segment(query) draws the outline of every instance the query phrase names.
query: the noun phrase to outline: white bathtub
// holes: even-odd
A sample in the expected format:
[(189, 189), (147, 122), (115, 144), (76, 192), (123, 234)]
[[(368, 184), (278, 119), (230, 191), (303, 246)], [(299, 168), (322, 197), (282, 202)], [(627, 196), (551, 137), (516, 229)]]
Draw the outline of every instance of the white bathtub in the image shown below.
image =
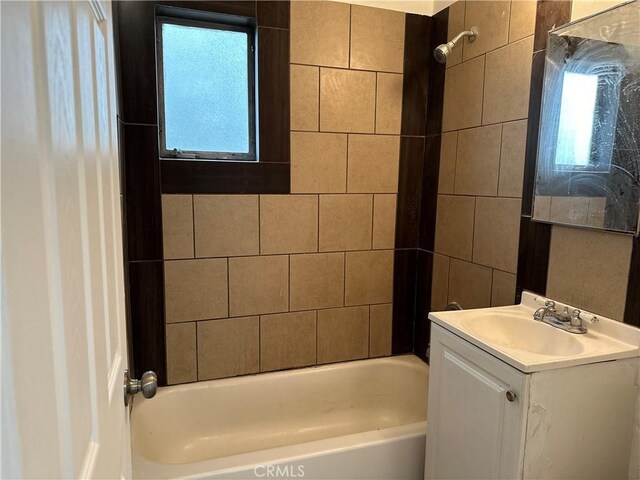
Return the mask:
[(406, 355), (219, 380), (162, 388), (154, 399), (135, 398), (131, 421), (134, 479), (184, 478), (203, 479), (260, 478), (351, 479), (423, 479), (426, 427), (428, 366), (415, 356)]

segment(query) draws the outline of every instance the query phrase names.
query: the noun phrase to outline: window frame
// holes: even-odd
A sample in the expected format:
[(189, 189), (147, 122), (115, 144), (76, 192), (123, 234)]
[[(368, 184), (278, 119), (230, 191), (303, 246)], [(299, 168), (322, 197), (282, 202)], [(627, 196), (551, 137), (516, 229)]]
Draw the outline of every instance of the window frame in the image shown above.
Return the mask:
[[(257, 138), (258, 125), (257, 120), (256, 67), (257, 58), (256, 37), (256, 29), (253, 25), (247, 24), (226, 23), (216, 20), (211, 21), (179, 17), (160, 13), (155, 16), (156, 22), (156, 37), (157, 43), (156, 54), (157, 58), (156, 67), (158, 110), (159, 155), (160, 159), (207, 161), (216, 161), (251, 162), (256, 164), (259, 160)], [(247, 44), (248, 105), (249, 153), (177, 150), (167, 150), (166, 145), (166, 140), (164, 92), (164, 68), (162, 28), (163, 24), (169, 24), (218, 30), (243, 32), (247, 34)]]

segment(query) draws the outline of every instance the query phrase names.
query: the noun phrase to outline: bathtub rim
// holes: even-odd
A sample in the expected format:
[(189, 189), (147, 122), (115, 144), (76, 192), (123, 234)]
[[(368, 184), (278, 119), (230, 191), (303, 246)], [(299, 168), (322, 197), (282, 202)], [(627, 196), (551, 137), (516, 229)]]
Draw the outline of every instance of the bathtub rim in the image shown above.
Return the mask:
[(405, 425), (364, 432), (355, 433), (346, 435), (257, 451), (249, 452), (196, 462), (177, 464), (162, 464), (151, 461), (132, 451), (133, 479), (199, 479), (208, 474), (230, 474), (242, 471), (252, 471), (254, 467), (261, 465), (291, 463), (301, 463), (306, 459), (345, 452), (356, 449), (396, 441), (426, 436), (427, 421), (422, 421)]
[[(256, 465), (295, 462), (324, 455), (343, 452), (367, 446), (372, 446), (391, 441), (426, 436), (426, 420), (407, 424), (332, 437), (231, 455), (217, 458), (185, 463), (160, 463), (148, 459), (137, 452), (132, 441), (131, 452), (134, 478), (199, 478), (207, 474), (221, 474), (253, 469)], [(355, 369), (380, 365), (392, 365), (403, 369), (422, 370), (425, 375), (425, 381), (428, 381), (429, 366), (423, 360), (411, 353), (394, 356), (350, 361), (287, 370), (248, 375), (169, 386), (161, 389), (166, 394), (185, 392), (207, 388), (214, 383), (218, 386), (230, 386), (258, 380), (267, 381), (271, 378), (305, 375), (309, 373), (336, 370)], [(134, 401), (132, 412), (133, 419), (136, 407)]]

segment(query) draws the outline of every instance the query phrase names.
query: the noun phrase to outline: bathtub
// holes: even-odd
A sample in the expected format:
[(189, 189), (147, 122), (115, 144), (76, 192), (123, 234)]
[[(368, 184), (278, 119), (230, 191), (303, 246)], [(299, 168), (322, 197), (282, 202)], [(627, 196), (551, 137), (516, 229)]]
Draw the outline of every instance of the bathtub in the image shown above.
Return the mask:
[(426, 429), (428, 366), (415, 356), (405, 355), (218, 380), (161, 388), (154, 399), (135, 398), (131, 418), (133, 479), (185, 478), (198, 479), (291, 478), (318, 479), (423, 479)]

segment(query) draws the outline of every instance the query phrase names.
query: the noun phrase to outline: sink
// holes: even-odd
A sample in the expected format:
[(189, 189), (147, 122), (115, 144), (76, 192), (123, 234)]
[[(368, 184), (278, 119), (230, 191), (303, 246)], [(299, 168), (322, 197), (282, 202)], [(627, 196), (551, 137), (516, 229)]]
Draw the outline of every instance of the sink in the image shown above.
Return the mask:
[(577, 339), (575, 334), (569, 333), (540, 322), (534, 321), (524, 317), (508, 313), (492, 312), (492, 313), (474, 318), (468, 318), (463, 323), (470, 332), (485, 340), (511, 349), (522, 350), (533, 353), (544, 355), (563, 356), (580, 354), (584, 349), (583, 344)]
[[(513, 306), (466, 310), (438, 312), (431, 312), (428, 317), (435, 323), (506, 362), (525, 373), (640, 356), (640, 329), (598, 315), (595, 323), (589, 321), (597, 317), (593, 313), (581, 312), (588, 330), (585, 334), (571, 333), (533, 319), (534, 312), (544, 304), (547, 298), (523, 291), (521, 304)], [(558, 310), (568, 307), (571, 311), (576, 307), (556, 302)]]

